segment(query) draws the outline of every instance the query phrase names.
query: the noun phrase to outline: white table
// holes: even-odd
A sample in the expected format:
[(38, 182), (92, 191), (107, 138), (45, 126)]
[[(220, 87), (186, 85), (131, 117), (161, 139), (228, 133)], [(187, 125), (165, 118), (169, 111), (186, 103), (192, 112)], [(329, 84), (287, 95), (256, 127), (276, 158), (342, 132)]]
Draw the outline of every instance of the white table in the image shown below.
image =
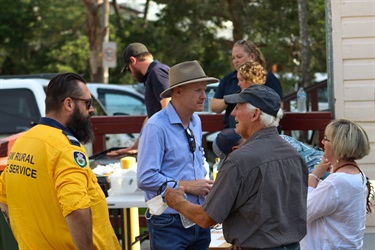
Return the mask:
[(140, 190), (135, 191), (137, 192), (131, 193), (125, 193), (120, 195), (120, 194), (113, 196), (109, 196), (106, 198), (108, 207), (109, 209), (124, 208), (131, 208), (138, 207), (143, 208), (147, 207), (146, 205), (145, 198), (144, 194), (145, 195), (144, 191)]
[[(120, 195), (110, 196), (106, 198), (109, 209), (124, 209), (124, 228), (125, 226), (124, 235), (124, 242), (123, 246), (126, 250), (135, 249), (139, 249), (138, 244), (131, 246), (132, 238), (139, 235), (138, 208), (142, 208), (147, 207), (145, 202), (144, 193), (142, 190), (138, 190), (133, 193), (124, 194)], [(223, 237), (221, 230), (213, 230), (211, 233), (212, 240), (209, 247), (209, 250), (222, 250), (231, 249), (231, 244), (227, 243)]]
[[(138, 190), (133, 193), (129, 193), (117, 194), (113, 196), (109, 196), (106, 198), (108, 207), (108, 209), (123, 209), (123, 215), (124, 229), (122, 233), (123, 234), (122, 245), (123, 249), (128, 250), (140, 250), (140, 243), (134, 244), (136, 245), (131, 246), (131, 244), (139, 234), (139, 221), (138, 208), (142, 208), (147, 207), (145, 202), (144, 191)], [(114, 219), (117, 220), (117, 218)]]

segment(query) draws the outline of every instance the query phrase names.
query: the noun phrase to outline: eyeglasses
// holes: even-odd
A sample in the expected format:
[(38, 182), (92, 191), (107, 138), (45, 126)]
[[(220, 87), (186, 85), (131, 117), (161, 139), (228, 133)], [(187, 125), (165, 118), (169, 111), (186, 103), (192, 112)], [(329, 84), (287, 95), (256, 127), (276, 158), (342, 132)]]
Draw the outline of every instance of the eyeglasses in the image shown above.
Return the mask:
[(327, 135), (324, 135), (323, 140), (329, 142), (331, 142), (331, 140), (330, 140), (325, 136)]
[(236, 43), (241, 45), (246, 44), (246, 45), (249, 49), (251, 54), (253, 51), (253, 50), (250, 45), (247, 41), (246, 39), (241, 39), (243, 40), (240, 40)]
[(86, 109), (89, 110), (92, 106), (92, 99), (85, 99), (81, 98), (69, 97), (74, 100), (84, 101), (86, 106)]
[(193, 131), (189, 128), (187, 128), (186, 127), (185, 132), (187, 136), (188, 141), (190, 150), (193, 154), (196, 148), (196, 143)]
[(242, 39), (237, 42), (237, 43), (243, 45), (241, 44), (247, 43), (247, 40), (246, 39)]

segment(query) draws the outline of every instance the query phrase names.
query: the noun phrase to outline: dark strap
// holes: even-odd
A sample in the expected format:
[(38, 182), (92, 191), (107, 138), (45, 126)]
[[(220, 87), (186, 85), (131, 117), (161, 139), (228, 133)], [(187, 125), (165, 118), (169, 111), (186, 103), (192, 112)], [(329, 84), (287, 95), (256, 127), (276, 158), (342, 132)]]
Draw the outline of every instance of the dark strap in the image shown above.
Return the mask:
[(358, 171), (361, 173), (363, 182), (364, 180), (364, 175), (360, 168), (356, 165), (358, 164), (352, 163), (347, 163), (339, 167), (334, 171), (332, 172), (334, 173), (338, 171), (340, 169), (346, 166), (352, 166), (358, 169)]

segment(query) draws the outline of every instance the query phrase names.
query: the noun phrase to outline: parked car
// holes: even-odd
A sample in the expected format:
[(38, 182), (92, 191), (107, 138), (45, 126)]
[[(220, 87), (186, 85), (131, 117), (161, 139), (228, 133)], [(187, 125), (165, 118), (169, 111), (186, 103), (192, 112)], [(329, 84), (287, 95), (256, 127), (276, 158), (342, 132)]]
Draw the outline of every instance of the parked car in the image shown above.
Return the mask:
[(123, 85), (110, 84), (92, 83), (88, 83), (87, 85), (91, 93), (95, 98), (99, 100), (109, 115), (146, 115), (146, 109), (145, 102), (143, 94), (139, 93), (136, 89), (131, 86)]
[[(28, 79), (28, 78), (10, 78), (6, 79), (0, 79), (0, 139), (27, 130), (37, 123), (41, 117), (45, 115), (45, 95), (46, 88), (49, 82), (47, 79), (35, 78)], [(107, 136), (106, 148), (117, 147), (123, 147), (129, 145), (133, 140), (134, 135), (115, 134)], [(108, 114), (103, 106), (96, 98), (94, 94), (92, 94), (93, 105), (94, 109), (94, 115), (108, 116)], [(90, 143), (84, 146), (90, 156), (92, 153), (92, 147)]]

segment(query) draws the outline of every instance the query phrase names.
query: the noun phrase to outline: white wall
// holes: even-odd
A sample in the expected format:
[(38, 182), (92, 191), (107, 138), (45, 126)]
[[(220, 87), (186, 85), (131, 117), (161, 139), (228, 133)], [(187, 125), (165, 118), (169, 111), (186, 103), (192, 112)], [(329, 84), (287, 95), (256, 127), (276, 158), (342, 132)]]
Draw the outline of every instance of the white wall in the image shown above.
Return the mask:
[[(330, 0), (331, 12), (327, 14), (330, 15), (332, 28), (331, 32), (332, 66), (333, 92), (335, 100), (334, 106), (336, 119), (345, 118), (359, 123), (366, 131), (369, 137), (371, 144), (371, 151), (370, 155), (359, 161), (359, 165), (369, 178), (375, 180), (375, 0)], [(372, 229), (375, 225), (374, 215), (368, 217), (367, 225)], [(375, 214), (375, 207), (372, 208)]]

